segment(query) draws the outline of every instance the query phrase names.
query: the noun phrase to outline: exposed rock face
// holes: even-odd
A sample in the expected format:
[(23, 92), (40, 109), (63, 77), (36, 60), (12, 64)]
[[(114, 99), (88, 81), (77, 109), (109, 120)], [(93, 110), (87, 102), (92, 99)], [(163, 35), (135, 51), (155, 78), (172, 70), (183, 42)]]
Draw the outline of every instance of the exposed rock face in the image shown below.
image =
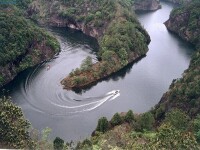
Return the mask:
[(59, 15), (54, 15), (50, 18), (49, 23), (50, 26), (59, 27), (68, 27), (72, 29), (80, 30), (81, 31), (85, 34), (92, 37), (96, 38), (98, 40), (101, 36), (102, 38), (104, 31), (105, 33), (105, 28), (100, 28), (92, 26), (87, 26), (82, 22), (78, 22), (74, 20), (62, 19), (64, 18), (57, 16)]
[(193, 15), (189, 9), (186, 9), (179, 13), (174, 12), (174, 13), (171, 14), (169, 20), (167, 20), (164, 24), (166, 25), (167, 29), (177, 34), (183, 39), (193, 44), (198, 44), (200, 41), (199, 42), (198, 38), (200, 34), (200, 17), (197, 16), (197, 17), (194, 21), (194, 25), (191, 25), (193, 22), (191, 22), (192, 18), (192, 14)]
[(188, 3), (192, 1), (193, 0), (162, 0), (164, 1), (173, 2), (171, 3), (179, 4)]
[(165, 22), (166, 27), (171, 31), (175, 33), (188, 42), (189, 42), (195, 45), (197, 50), (194, 54), (190, 63), (190, 64), (189, 68), (185, 71), (182, 78), (178, 79), (174, 79), (168, 91), (162, 96), (161, 100), (155, 108), (155, 114), (156, 118), (161, 119), (164, 117), (165, 113), (175, 108), (181, 109), (182, 110), (186, 112), (192, 118), (196, 116), (196, 115), (200, 113), (200, 66), (200, 29), (200, 2), (195, 2), (197, 3), (192, 3), (176, 9), (171, 12), (169, 20)]
[[(190, 16), (189, 12), (185, 12), (181, 14), (179, 14), (177, 15), (172, 17), (164, 23), (168, 29), (169, 30), (176, 33), (183, 39), (189, 42), (191, 37), (191, 35), (190, 31), (187, 30), (187, 24), (189, 20), (189, 14)], [(182, 29), (179, 28), (181, 27)]]
[(1, 87), (9, 82), (20, 72), (30, 67), (32, 67), (44, 61), (52, 58), (59, 50), (59, 43), (54, 37), (38, 27), (31, 23), (21, 15), (16, 13), (16, 12), (12, 7), (8, 7), (8, 8), (0, 10), (0, 26), (1, 30), (0, 35), (1, 39), (0, 52), (0, 87)]
[[(130, 63), (145, 55), (148, 50), (148, 46), (147, 46), (150, 42), (150, 38), (147, 32), (143, 29), (135, 16), (133, 11), (131, 2), (121, 0), (117, 1), (109, 0), (96, 1), (90, 0), (86, 0), (80, 1), (78, 0), (62, 2), (63, 1), (57, 1), (57, 3), (46, 3), (44, 4), (42, 0), (35, 0), (30, 6), (27, 13), (32, 19), (36, 18), (36, 21), (47, 24), (51, 26), (62, 27), (67, 27), (79, 30), (88, 35), (97, 39), (100, 48), (99, 51), (98, 56), (102, 60), (94, 64), (88, 69), (75, 69), (79, 71), (72, 72), (61, 82), (66, 89), (81, 88), (91, 84), (112, 74), (113, 73), (118, 71)], [(152, 9), (156, 8), (155, 4), (150, 4)], [(32, 12), (36, 12), (36, 17), (34, 16)]]
[(156, 10), (161, 8), (161, 6), (159, 0), (136, 0), (134, 3), (134, 8), (137, 12), (137, 10), (147, 11), (151, 10), (150, 11)]
[[(56, 52), (51, 48), (45, 45), (45, 43), (44, 43), (40, 45), (35, 43), (29, 48), (27, 50), (26, 54), (20, 57), (19, 58), (19, 59), (13, 62), (9, 62), (9, 63), (3, 66), (0, 65), (0, 74), (4, 79), (3, 83), (1, 85), (0, 83), (0, 87), (8, 83), (13, 80), (16, 75), (20, 72), (30, 67), (32, 67), (46, 60), (52, 59)], [(38, 55), (35, 54), (34, 49), (38, 49), (40, 54)], [(32, 60), (28, 63), (30, 64), (26, 64), (27, 59), (28, 59)]]
[[(69, 2), (75, 4), (70, 4), (70, 5), (66, 7), (67, 4), (65, 4), (59, 1), (55, 1), (54, 3), (48, 3), (50, 2), (43, 4), (44, 3), (40, 0), (34, 0), (27, 10), (27, 16), (31, 18), (36, 21), (40, 24), (48, 25), (54, 27), (67, 27), (78, 30), (82, 31), (83, 33), (87, 35), (96, 38), (98, 41), (103, 35), (110, 22), (109, 20), (104, 18), (102, 25), (98, 26), (94, 25), (94, 22), (86, 24), (85, 23), (84, 21), (77, 20), (80, 14), (73, 13), (73, 17), (66, 16), (62, 16), (60, 12), (61, 11), (65, 12), (72, 7), (76, 6), (76, 8), (82, 10), (81, 14), (85, 17), (89, 16), (88, 15), (93, 9), (96, 10), (98, 9), (97, 6), (91, 6), (89, 5), (93, 5), (92, 1), (80, 2), (83, 3), (81, 6), (77, 6), (76, 2)], [(61, 7), (62, 8), (63, 7), (65, 9), (57, 10), (57, 6)], [(37, 20), (33, 17), (36, 16)], [(75, 5), (73, 6), (69, 6), (71, 5)]]

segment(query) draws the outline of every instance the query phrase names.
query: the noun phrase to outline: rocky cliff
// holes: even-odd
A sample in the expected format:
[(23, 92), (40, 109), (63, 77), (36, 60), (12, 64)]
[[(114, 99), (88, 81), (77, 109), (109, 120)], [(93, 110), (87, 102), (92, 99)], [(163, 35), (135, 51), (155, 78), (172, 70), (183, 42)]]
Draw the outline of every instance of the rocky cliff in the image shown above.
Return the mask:
[(32, 23), (25, 19), (17, 9), (10, 6), (6, 7), (3, 7), (0, 11), (0, 49), (0, 87), (6, 84), (12, 80), (18, 73), (26, 69), (42, 62), (53, 57), (59, 50), (59, 44), (56, 39), (47, 33), (43, 30), (37, 27)]
[(161, 8), (161, 6), (159, 0), (137, 0), (133, 3), (135, 4), (133, 5), (135, 10), (137, 11), (138, 10), (145, 11), (149, 11), (150, 10), (151, 11), (156, 10)]
[(134, 61), (140, 57), (145, 55), (148, 50), (147, 46), (150, 42), (150, 38), (148, 34), (141, 26), (134, 14), (132, 7), (132, 1), (126, 0), (125, 1), (121, 0), (117, 1), (109, 0), (96, 1), (88, 0), (78, 1), (80, 0), (68, 1), (56, 1), (53, 3), (45, 3), (41, 0), (34, 0), (30, 6), (27, 12), (28, 16), (33, 19), (41, 23), (47, 24), (52, 26), (73, 28), (82, 32), (97, 39), (100, 47), (98, 55), (101, 61), (95, 64), (91, 65), (85, 69), (77, 68), (76, 71), (71, 72), (70, 75), (61, 82), (64, 86), (64, 88), (81, 88), (108, 76), (115, 72), (117, 72), (128, 64)]
[(173, 2), (171, 3), (180, 4), (186, 4), (191, 2), (192, 1), (194, 0), (162, 0), (164, 1)]
[(200, 112), (200, 76), (200, 35), (200, 2), (195, 2), (197, 3), (192, 3), (186, 6), (186, 5), (176, 9), (172, 11), (169, 19), (165, 24), (169, 30), (177, 34), (183, 39), (195, 45), (197, 50), (194, 54), (190, 63), (190, 65), (188, 69), (183, 73), (183, 77), (182, 78), (173, 80), (173, 81), (170, 87), (169, 91), (164, 94), (159, 103), (155, 108), (155, 116), (158, 118), (163, 118), (165, 113), (173, 109), (174, 108), (178, 108), (183, 110), (184, 111), (193, 118), (194, 117)]
[(200, 43), (199, 34), (200, 36), (200, 11), (199, 6), (200, 8), (199, 2), (195, 3), (193, 3), (187, 6), (183, 6), (174, 10), (171, 12), (169, 20), (168, 20), (164, 23), (168, 29), (168, 30), (173, 32), (177, 34), (183, 39), (195, 45)]

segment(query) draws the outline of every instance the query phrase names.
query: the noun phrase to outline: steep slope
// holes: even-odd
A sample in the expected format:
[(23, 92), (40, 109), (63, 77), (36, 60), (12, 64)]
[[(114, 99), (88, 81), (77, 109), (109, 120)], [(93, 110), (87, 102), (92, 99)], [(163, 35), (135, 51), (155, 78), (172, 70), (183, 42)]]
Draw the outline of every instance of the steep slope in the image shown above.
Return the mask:
[(164, 1), (173, 2), (171, 3), (180, 4), (187, 4), (191, 2), (191, 1), (195, 1), (193, 0), (162, 0)]
[(30, 149), (34, 149), (34, 141), (30, 138), (30, 134), (29, 132), (30, 124), (25, 118), (22, 112), (21, 108), (18, 107), (11, 102), (9, 98), (3, 97), (4, 98), (0, 98), (0, 140), (0, 148), (13, 149), (23, 149), (21, 148)]
[(183, 6), (173, 10), (170, 15), (170, 19), (169, 20), (165, 22), (165, 24), (168, 29), (169, 30), (177, 34), (183, 39), (195, 45), (198, 45), (200, 42), (200, 37), (199, 39), (200, 31), (200, 17), (199, 19), (200, 13), (199, 2), (195, 2), (187, 6)]
[[(115, 118), (119, 123), (115, 126), (110, 125), (114, 117), (106, 125), (106, 121), (102, 122), (98, 121), (98, 127), (100, 124), (103, 133), (96, 132), (92, 138), (85, 140), (78, 145), (77, 149), (88, 149), (92, 148), (103, 149), (147, 149), (151, 150), (158, 149), (200, 149), (199, 143), (200, 139), (200, 103), (200, 46), (199, 48), (200, 40), (200, 17), (200, 2), (198, 2), (173, 10), (168, 21), (165, 23), (168, 29), (179, 35), (183, 39), (195, 45), (197, 49), (193, 56), (188, 69), (184, 73), (182, 78), (173, 81), (168, 92), (165, 93), (157, 106), (149, 112), (138, 115), (134, 115), (133, 120), (125, 123), (121, 120), (126, 120), (123, 114), (120, 119)], [(151, 121), (154, 117), (155, 122)]]
[(163, 116), (164, 113), (174, 108), (178, 108), (181, 109), (186, 112), (192, 117), (196, 116), (200, 111), (199, 102), (200, 104), (200, 35), (200, 2), (196, 2), (186, 6), (183, 6), (177, 9), (173, 10), (170, 16), (170, 18), (165, 24), (169, 30), (177, 34), (183, 39), (195, 45), (197, 50), (194, 54), (190, 63), (190, 64), (189, 68), (185, 71), (182, 78), (180, 79), (174, 80), (168, 92), (164, 94), (160, 102), (156, 107), (156, 115), (158, 118)]
[(135, 10), (138, 11), (136, 10), (145, 11), (153, 11), (161, 8), (161, 6), (159, 0), (135, 0), (133, 5)]
[(25, 19), (22, 15), (23, 14), (21, 10), (14, 6), (10, 5), (6, 6), (1, 6), (0, 15), (0, 72), (0, 87), (12, 80), (18, 73), (26, 69), (53, 57), (59, 50), (59, 44), (56, 39), (29, 21)]
[(127, 64), (132, 62), (145, 55), (148, 50), (147, 44), (150, 42), (150, 38), (146, 31), (142, 28), (140, 24), (136, 18), (132, 9), (132, 2), (128, 0), (123, 1), (121, 0), (99, 0), (95, 1), (89, 0), (80, 1), (76, 0), (72, 1), (56, 1), (49, 3), (44, 0), (34, 0), (30, 6), (27, 12), (30, 18), (34, 19), (40, 23), (47, 24), (53, 26), (64, 27), (68, 27), (76, 29), (81, 31), (86, 34), (96, 38), (100, 46), (100, 48), (98, 56), (100, 61), (98, 63), (90, 65), (91, 62), (85, 67), (76, 70), (71, 72), (69, 76), (64, 79), (61, 83), (68, 89), (75, 88), (82, 88), (101, 79), (114, 73), (126, 66)]

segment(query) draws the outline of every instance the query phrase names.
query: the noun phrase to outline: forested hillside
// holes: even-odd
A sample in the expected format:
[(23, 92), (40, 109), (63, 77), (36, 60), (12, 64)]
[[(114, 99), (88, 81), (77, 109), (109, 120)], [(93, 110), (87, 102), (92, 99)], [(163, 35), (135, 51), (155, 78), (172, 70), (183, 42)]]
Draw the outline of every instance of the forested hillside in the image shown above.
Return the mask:
[[(62, 10), (60, 15), (64, 19), (60, 19), (62, 23), (66, 22), (67, 26), (80, 30), (89, 35), (94, 37), (98, 40), (100, 47), (98, 55), (101, 61), (93, 65), (92, 62), (88, 61), (88, 64), (83, 62), (83, 66), (85, 66), (72, 71), (69, 76), (62, 81), (64, 88), (81, 88), (90, 85), (90, 84), (98, 81), (98, 80), (110, 75), (113, 73), (118, 71), (126, 65), (140, 57), (145, 55), (148, 49), (147, 44), (149, 44), (150, 40), (149, 36), (145, 30), (141, 26), (134, 14), (132, 8), (132, 4), (129, 0), (123, 1), (122, 0), (116, 1), (109, 0), (107, 1), (86, 1), (82, 2), (78, 1), (74, 1), (73, 3), (68, 2), (62, 5), (62, 7), (68, 7), (65, 14)], [(51, 22), (54, 20), (56, 20), (54, 15), (54, 17)], [(56, 17), (57, 19), (60, 17)], [(71, 12), (71, 14), (68, 13)]]
[(15, 6), (11, 5), (1, 5), (0, 16), (0, 73), (0, 86), (4, 85), (10, 81), (20, 72), (41, 62), (51, 58), (59, 51), (59, 44), (54, 37), (53, 37), (45, 31), (41, 29), (28, 20), (23, 17), (23, 8), (27, 5), (21, 5), (22, 1), (19, 5), (19, 8)]
[[(200, 115), (199, 117), (200, 109), (200, 63), (200, 51), (199, 47), (200, 41), (200, 23), (200, 13), (200, 2), (196, 2), (189, 5), (185, 5), (172, 11), (169, 20), (165, 23), (168, 29), (172, 31), (188, 42), (193, 43), (196, 48), (191, 60), (189, 68), (184, 72), (182, 78), (174, 80), (171, 85), (169, 91), (164, 94), (158, 105), (149, 112), (138, 115), (131, 115), (130, 110), (126, 115), (122, 114), (120, 115), (115, 114), (109, 122), (106, 118), (99, 119), (98, 125), (94, 136), (89, 140), (87, 139), (78, 145), (78, 149), (90, 148), (105, 149), (146, 149), (154, 150), (155, 149), (200, 149), (199, 143), (200, 141)], [(128, 120), (127, 118), (133, 118)]]
[[(193, 44), (196, 48), (191, 60), (189, 68), (183, 73), (183, 77), (179, 79), (174, 79), (169, 89), (163, 96), (158, 105), (148, 112), (141, 114), (134, 114), (132, 110), (125, 113), (116, 113), (110, 121), (105, 117), (99, 119), (96, 129), (93, 133), (91, 138), (78, 143), (75, 148), (58, 137), (52, 142), (44, 138), (34, 137), (30, 131), (30, 124), (24, 117), (20, 108), (11, 103), (9, 98), (5, 97), (0, 98), (0, 148), (49, 149), (142, 149), (147, 149), (151, 150), (160, 149), (184, 149), (188, 150), (193, 149), (200, 149), (200, 64), (200, 2), (198, 1), (182, 6), (172, 11), (169, 19), (165, 24), (169, 30), (177, 34), (184, 40)], [(100, 45), (99, 57), (101, 58), (99, 63), (93, 65), (90, 57), (86, 58), (80, 68), (72, 72), (66, 82), (67, 86), (81, 86), (88, 82), (87, 80), (96, 80), (118, 70), (140, 56), (145, 54), (147, 50), (147, 45), (150, 41), (149, 37), (145, 30), (141, 27), (130, 8), (130, 1), (83, 1), (63, 1), (53, 2), (53, 6), (45, 4), (46, 0), (33, 0), (30, 4), (29, 1), (20, 1), (24, 3), (16, 7), (6, 6), (1, 6), (0, 15), (0, 83), (1, 85), (9, 81), (19, 72), (42, 61), (51, 58), (59, 50), (59, 46), (56, 40), (29, 20), (23, 18), (26, 16), (36, 21), (58, 26), (66, 25), (69, 27), (81, 30), (86, 33), (93, 35), (97, 38)], [(98, 24), (102, 19), (102, 16), (105, 17), (105, 22)], [(94, 30), (88, 30), (92, 27)], [(53, 11), (56, 7), (57, 11)]]
[(186, 113), (192, 117), (196, 116), (200, 111), (199, 102), (200, 104), (200, 47), (200, 17), (199, 19), (200, 13), (200, 2), (196, 2), (191, 4), (186, 6), (186, 5), (172, 11), (169, 20), (165, 23), (168, 29), (173, 32), (177, 34), (183, 39), (195, 45), (196, 47), (196, 52), (194, 52), (189, 68), (183, 73), (183, 77), (179, 79), (174, 80), (169, 90), (166, 94), (164, 94), (159, 104), (156, 108), (156, 114), (158, 118), (163, 115), (164, 112), (168, 111), (173, 108), (177, 108), (181, 109), (186, 112)]

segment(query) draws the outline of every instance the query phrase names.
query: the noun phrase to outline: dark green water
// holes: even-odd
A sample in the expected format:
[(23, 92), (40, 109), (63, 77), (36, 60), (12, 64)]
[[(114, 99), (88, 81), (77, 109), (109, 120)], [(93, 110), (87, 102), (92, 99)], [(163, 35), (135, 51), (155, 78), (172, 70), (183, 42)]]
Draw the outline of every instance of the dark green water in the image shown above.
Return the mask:
[[(82, 33), (67, 29), (54, 29), (50, 31), (57, 37), (60, 42), (62, 50), (59, 55), (52, 60), (36, 67), (23, 72), (18, 76), (8, 85), (4, 88), (8, 90), (14, 102), (22, 108), (26, 118), (30, 120), (34, 128), (41, 130), (46, 127), (52, 128), (51, 138), (58, 136), (66, 140), (79, 140), (89, 136), (96, 127), (97, 121), (100, 117), (105, 116), (110, 119), (113, 114), (117, 112), (124, 112), (130, 109), (137, 113), (145, 112), (151, 109), (154, 105), (158, 103), (164, 92), (166, 92), (173, 79), (181, 77), (181, 75), (188, 66), (193, 48), (181, 40), (176, 36), (168, 32), (163, 23), (168, 19), (169, 14), (173, 7), (166, 3), (162, 3), (162, 9), (154, 12), (143, 13), (137, 14), (141, 23), (151, 36), (151, 42), (149, 46), (149, 51), (146, 57), (134, 64), (130, 65), (118, 73), (107, 79), (93, 86), (79, 94), (72, 91), (63, 90), (60, 81), (73, 69), (79, 66), (81, 62), (85, 57), (90, 56), (96, 61), (96, 55), (97, 50), (96, 41), (82, 34)], [(114, 90), (120, 90), (120, 94), (115, 95)], [(51, 67), (47, 71), (47, 65)]]

